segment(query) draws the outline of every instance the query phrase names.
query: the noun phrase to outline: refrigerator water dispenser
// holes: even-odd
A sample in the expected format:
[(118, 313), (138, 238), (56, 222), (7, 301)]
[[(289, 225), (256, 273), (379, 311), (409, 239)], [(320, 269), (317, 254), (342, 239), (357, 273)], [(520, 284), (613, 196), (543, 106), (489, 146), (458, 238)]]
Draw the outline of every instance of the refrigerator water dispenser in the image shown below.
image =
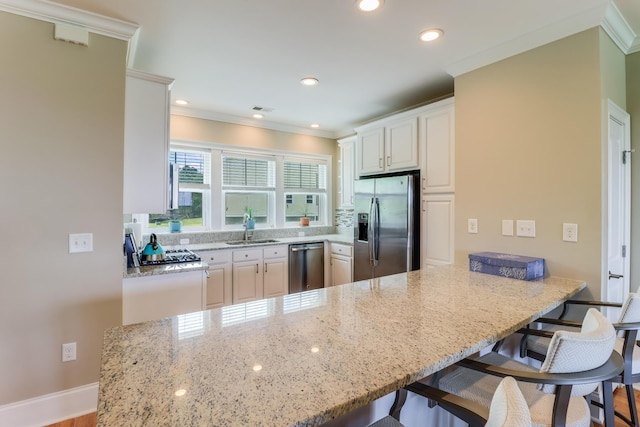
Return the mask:
[(368, 233), (369, 217), (369, 213), (358, 213), (358, 240), (364, 242), (368, 241)]

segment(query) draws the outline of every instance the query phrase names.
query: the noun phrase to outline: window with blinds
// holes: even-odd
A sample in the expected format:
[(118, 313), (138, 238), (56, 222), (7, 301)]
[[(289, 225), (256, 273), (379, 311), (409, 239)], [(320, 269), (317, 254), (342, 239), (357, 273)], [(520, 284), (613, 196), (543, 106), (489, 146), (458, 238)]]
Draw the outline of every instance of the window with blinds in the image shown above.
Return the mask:
[(211, 164), (210, 151), (187, 148), (172, 148), (169, 153), (169, 164), (178, 166), (178, 208), (163, 214), (153, 214), (149, 216), (149, 228), (163, 228), (168, 227), (168, 221), (172, 219), (182, 221), (182, 227), (194, 227), (201, 228), (205, 226), (203, 206), (205, 201), (209, 198), (211, 181)]
[(322, 189), (326, 188), (326, 165), (314, 163), (308, 163), (285, 161), (284, 164), (284, 187), (294, 189)]
[(267, 188), (271, 188), (275, 187), (275, 165), (274, 161), (263, 159), (246, 158), (226, 156), (222, 160), (222, 168), (223, 186), (232, 187)]

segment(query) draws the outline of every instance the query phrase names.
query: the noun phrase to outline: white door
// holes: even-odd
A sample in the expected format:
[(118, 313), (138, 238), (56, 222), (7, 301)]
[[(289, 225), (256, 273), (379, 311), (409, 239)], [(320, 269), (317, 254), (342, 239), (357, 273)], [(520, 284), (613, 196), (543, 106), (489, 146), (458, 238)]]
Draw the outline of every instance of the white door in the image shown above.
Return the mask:
[[(603, 300), (611, 302), (623, 302), (630, 290), (630, 282), (629, 278), (630, 270), (630, 207), (631, 183), (630, 178), (631, 162), (630, 139), (630, 115), (609, 100), (607, 109), (608, 161), (608, 229), (607, 250), (608, 258), (606, 268), (603, 272), (603, 278), (602, 296)], [(609, 318), (617, 318), (617, 313), (610, 313)]]

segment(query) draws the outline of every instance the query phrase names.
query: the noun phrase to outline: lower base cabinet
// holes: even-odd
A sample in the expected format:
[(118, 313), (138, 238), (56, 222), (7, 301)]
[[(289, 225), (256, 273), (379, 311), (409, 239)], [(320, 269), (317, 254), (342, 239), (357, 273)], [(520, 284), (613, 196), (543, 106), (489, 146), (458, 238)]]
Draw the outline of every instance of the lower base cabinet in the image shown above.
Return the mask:
[(232, 270), (231, 251), (206, 251), (199, 254), (202, 259), (209, 265), (209, 269), (207, 273), (205, 300), (206, 302), (205, 309), (212, 309), (221, 307), (232, 304)]
[(335, 286), (352, 282), (352, 246), (335, 243), (331, 243), (330, 263), (331, 279), (331, 286)]
[(123, 325), (161, 319), (167, 317), (203, 310), (204, 306), (205, 282), (205, 270), (198, 271), (129, 278), (123, 279)]
[(271, 298), (281, 296), (288, 294), (288, 246), (272, 246), (263, 249), (263, 264), (264, 268), (263, 277), (263, 298)]

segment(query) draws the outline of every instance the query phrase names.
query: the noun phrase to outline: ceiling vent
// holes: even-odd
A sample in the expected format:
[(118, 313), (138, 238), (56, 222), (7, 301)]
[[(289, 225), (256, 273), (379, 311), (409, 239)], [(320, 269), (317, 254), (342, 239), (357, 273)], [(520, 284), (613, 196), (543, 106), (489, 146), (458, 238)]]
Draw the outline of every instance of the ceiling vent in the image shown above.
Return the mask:
[(275, 110), (273, 108), (258, 106), (253, 106), (252, 109), (253, 111), (260, 112), (271, 112)]

